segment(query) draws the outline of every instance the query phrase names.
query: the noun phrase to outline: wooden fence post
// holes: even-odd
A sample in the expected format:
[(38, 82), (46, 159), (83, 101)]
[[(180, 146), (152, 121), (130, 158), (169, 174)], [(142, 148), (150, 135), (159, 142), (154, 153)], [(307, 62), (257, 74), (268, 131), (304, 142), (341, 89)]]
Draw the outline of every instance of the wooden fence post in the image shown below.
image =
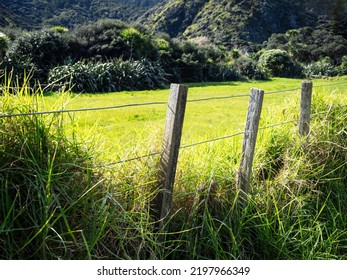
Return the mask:
[(239, 170), (237, 175), (236, 184), (239, 189), (243, 192), (243, 195), (247, 194), (250, 184), (251, 173), (254, 154), (259, 124), (263, 101), (264, 95), (264, 91), (254, 88), (251, 91), (246, 122), (242, 150), (242, 156)]
[(155, 217), (157, 224), (157, 230), (162, 231), (169, 217), (172, 199), (173, 189), (181, 138), (188, 91), (188, 87), (176, 84), (171, 84), (166, 120), (166, 123), (162, 148), (159, 171), (159, 191), (153, 201), (151, 207), (151, 214)]
[(310, 126), (310, 116), (311, 108), (312, 94), (312, 90), (313, 86), (312, 81), (304, 81), (302, 82), (301, 95), (300, 111), (299, 124), (299, 135), (302, 136), (306, 136), (309, 134)]

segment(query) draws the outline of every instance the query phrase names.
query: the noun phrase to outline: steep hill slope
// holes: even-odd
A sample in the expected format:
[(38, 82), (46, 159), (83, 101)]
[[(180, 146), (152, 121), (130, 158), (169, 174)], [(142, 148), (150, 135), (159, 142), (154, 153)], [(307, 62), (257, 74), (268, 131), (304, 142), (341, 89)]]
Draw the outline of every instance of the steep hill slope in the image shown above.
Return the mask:
[(165, 32), (173, 36), (194, 37), (205, 36), (215, 43), (222, 43), (226, 45), (238, 45), (246, 42), (261, 43), (268, 38), (271, 34), (284, 32), (288, 30), (305, 26), (310, 26), (314, 27), (321, 23), (326, 21), (330, 17), (332, 8), (339, 1), (287, 0), (194, 0), (189, 1), (183, 0), (173, 0), (155, 9), (153, 9), (144, 17), (143, 21), (152, 26), (157, 30)]
[(149, 9), (158, 3), (163, 2), (163, 0), (56, 0), (52, 1), (44, 0), (1, 0), (2, 8), (0, 6), (0, 26), (15, 25), (26, 28), (30, 28), (34, 27), (38, 28), (44, 25), (60, 25), (68, 27), (89, 22), (95, 21), (101, 18), (112, 18), (127, 21), (135, 20)]

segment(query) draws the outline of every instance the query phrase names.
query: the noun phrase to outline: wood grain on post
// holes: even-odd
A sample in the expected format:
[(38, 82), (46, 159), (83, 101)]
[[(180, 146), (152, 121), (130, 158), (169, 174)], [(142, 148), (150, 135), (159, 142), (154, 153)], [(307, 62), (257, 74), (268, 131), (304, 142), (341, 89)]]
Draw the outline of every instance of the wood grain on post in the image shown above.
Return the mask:
[(302, 82), (301, 95), (300, 110), (299, 125), (299, 135), (302, 136), (306, 136), (309, 134), (310, 128), (310, 117), (311, 111), (312, 91), (313, 85), (311, 81), (304, 81)]
[(244, 193), (242, 194), (247, 194), (249, 189), (254, 154), (257, 136), (264, 95), (264, 91), (254, 88), (251, 91), (247, 116), (245, 128), (242, 150), (242, 156), (239, 171), (238, 171), (236, 183), (238, 188)]
[(169, 217), (171, 208), (173, 189), (181, 138), (186, 104), (188, 91), (188, 87), (176, 84), (172, 84), (170, 90), (170, 95), (168, 105), (163, 143), (159, 171), (159, 190), (151, 206), (151, 211), (157, 222), (158, 231), (163, 229)]

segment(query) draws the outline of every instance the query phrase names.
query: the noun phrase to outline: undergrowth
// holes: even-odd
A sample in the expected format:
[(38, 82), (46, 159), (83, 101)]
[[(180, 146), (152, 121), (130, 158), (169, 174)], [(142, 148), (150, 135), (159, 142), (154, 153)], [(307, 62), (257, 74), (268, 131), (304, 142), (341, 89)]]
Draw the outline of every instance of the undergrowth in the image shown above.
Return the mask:
[[(0, 104), (0, 129), (1, 133), (0, 154), (0, 259), (346, 259), (347, 253), (347, 142), (347, 101), (342, 92), (326, 92), (317, 90), (314, 94), (311, 130), (307, 138), (297, 137), (297, 125), (293, 123), (260, 131), (257, 144), (253, 170), (252, 183), (247, 204), (240, 203), (238, 192), (235, 188), (235, 175), (239, 164), (241, 137), (200, 146), (181, 151), (177, 172), (172, 215), (168, 225), (168, 231), (164, 238), (154, 230), (155, 224), (149, 213), (150, 202), (154, 195), (157, 178), (158, 157), (149, 158), (110, 167), (102, 167), (102, 155), (96, 155), (92, 142), (80, 138), (74, 127), (74, 117), (65, 113), (46, 115), (4, 117), (4, 114), (27, 113), (60, 105), (43, 104), (45, 99), (38, 93), (31, 96), (24, 85), (16, 92), (11, 93), (3, 86)], [(298, 117), (298, 99), (292, 98), (288, 103), (285, 110), (273, 110), (261, 120), (263, 124), (287, 121)], [(66, 100), (66, 95), (62, 93), (62, 99)]]

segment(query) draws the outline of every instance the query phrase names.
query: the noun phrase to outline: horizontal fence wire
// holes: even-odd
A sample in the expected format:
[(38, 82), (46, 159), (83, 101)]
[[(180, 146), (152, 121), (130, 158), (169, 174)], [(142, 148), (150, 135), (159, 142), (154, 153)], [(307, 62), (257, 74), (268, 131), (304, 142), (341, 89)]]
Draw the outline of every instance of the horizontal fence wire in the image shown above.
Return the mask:
[(220, 137), (207, 140), (206, 140), (199, 142), (191, 144), (181, 146), (180, 149), (184, 149), (188, 148), (193, 147), (204, 144), (218, 141), (235, 137), (244, 134), (244, 132), (238, 132), (236, 133), (231, 135), (225, 136)]
[(299, 90), (302, 88), (292, 88), (294, 89), (279, 90), (277, 91), (265, 92), (264, 95), (278, 94), (288, 92), (294, 92)]
[(251, 95), (249, 94), (238, 94), (236, 95), (224, 96), (210, 97), (206, 98), (196, 99), (187, 100), (187, 102), (196, 102), (209, 101), (214, 100), (229, 99), (234, 98), (247, 97)]
[(340, 85), (347, 84), (347, 82), (338, 82), (340, 83), (325, 84), (313, 86), (313, 88), (326, 87), (331, 86), (335, 86)]
[(115, 165), (124, 163), (133, 161), (142, 159), (151, 157), (157, 155), (162, 154), (159, 152), (155, 152), (153, 153), (152, 153), (145, 155), (135, 157), (122, 160), (116, 162), (112, 162), (107, 164), (101, 165), (96, 166), (98, 167), (104, 167), (113, 166)]
[[(238, 132), (231, 135), (224, 136), (207, 140), (202, 141), (191, 144), (184, 145), (179, 148), (181, 151), (181, 149), (185, 149), (208, 143), (215, 142), (236, 137), (237, 136), (244, 135), (244, 132)], [(118, 161), (98, 166), (96, 167), (107, 167), (116, 165), (124, 163), (142, 159), (151, 157), (157, 155), (161, 154), (161, 152), (155, 152), (149, 154), (131, 158)], [(259, 130), (263, 130), (281, 126), (287, 124), (291, 123), (295, 123), (298, 121), (296, 120), (290, 120), (292, 121), (288, 121), (259, 128)]]
[[(163, 101), (157, 101), (159, 102), (136, 103), (111, 106), (102, 107), (88, 108), (68, 109), (64, 109), (48, 111), (31, 112), (23, 113), (4, 114), (0, 114), (0, 118), (5, 118), (25, 116), (38, 115), (47, 115), (52, 114), (71, 113), (82, 112), (95, 111), (99, 111), (117, 109), (125, 108), (130, 107), (135, 107), (155, 105), (167, 105), (167, 102)], [(225, 96), (221, 96), (205, 98), (187, 100), (187, 102), (197, 102), (226, 99), (237, 98), (249, 96), (249, 94), (241, 94)], [(295, 88), (291, 89), (281, 90), (269, 92), (265, 92), (265, 95), (285, 93), (286, 92), (293, 92), (301, 89), (299, 88)], [(338, 85), (347, 84), (347, 82), (340, 82), (342, 83), (337, 83), (322, 85), (314, 86), (314, 88), (319, 87), (335, 86)]]
[(83, 112), (94, 111), (100, 111), (130, 107), (146, 106), (153, 105), (164, 105), (168, 103), (166, 102), (150, 102), (146, 103), (138, 103), (119, 105), (103, 107), (88, 108), (70, 109), (65, 109), (48, 111), (32, 112), (23, 113), (5, 114), (0, 115), (0, 118), (17, 117), (21, 116), (40, 115), (56, 114), (67, 113)]
[[(68, 109), (55, 110), (51, 111), (31, 112), (23, 113), (5, 114), (1, 114), (0, 118), (17, 117), (21, 116), (42, 115), (54, 114), (67, 113), (84, 112), (91, 111), (98, 111), (116, 109), (124, 108), (129, 107), (133, 107), (155, 105), (167, 105), (167, 102), (163, 102), (159, 101), (159, 102), (136, 103), (102, 107), (90, 108)], [(244, 132), (239, 132), (231, 135), (224, 136), (195, 143), (181, 146), (180, 149), (184, 149), (204, 144), (223, 140), (232, 138), (244, 134)], [(149, 154), (131, 158), (126, 159), (98, 166), (96, 167), (106, 167), (142, 159), (151, 157), (160, 154), (160, 152), (155, 152)], [(244, 97), (249, 96), (249, 94), (236, 94), (238, 95), (221, 96), (206, 98), (187, 100), (187, 102), (197, 102), (215, 100), (235, 98)], [(294, 123), (298, 121), (293, 119), (292, 121), (288, 121), (259, 128), (259, 130), (262, 130), (271, 128), (281, 126), (285, 124)], [(299, 88), (294, 88), (292, 89), (281, 90), (264, 93), (267, 94), (276, 94), (288, 92), (293, 92), (301, 89)], [(334, 86), (338, 85), (347, 84), (347, 82), (340, 82), (342, 83), (337, 83), (314, 86), (314, 88), (321, 87)], [(311, 116), (321, 114), (329, 112), (328, 111), (316, 113)]]

